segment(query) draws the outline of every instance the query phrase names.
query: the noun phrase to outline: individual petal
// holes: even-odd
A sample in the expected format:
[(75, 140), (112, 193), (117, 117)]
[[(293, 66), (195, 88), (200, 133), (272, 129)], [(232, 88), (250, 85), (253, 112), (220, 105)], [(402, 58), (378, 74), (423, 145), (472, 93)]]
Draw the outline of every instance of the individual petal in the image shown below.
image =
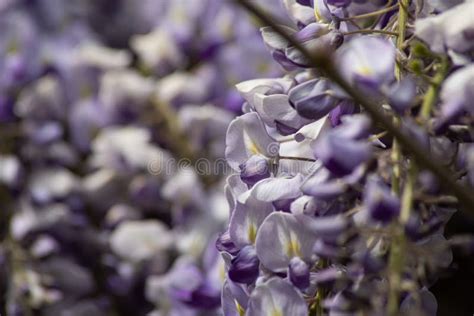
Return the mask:
[(331, 173), (338, 177), (344, 176), (351, 173), (360, 165), (366, 161), (371, 157), (371, 149), (368, 143), (361, 141), (353, 141), (339, 136), (334, 133), (330, 133), (321, 138), (313, 144), (313, 149), (315, 157), (319, 159), (327, 169), (331, 171)]
[(245, 314), (245, 310), (247, 307), (248, 300), (248, 296), (242, 288), (231, 281), (227, 279), (223, 286), (221, 299), (224, 316), (241, 316)]
[(294, 84), (294, 80), (289, 78), (270, 78), (266, 79), (254, 79), (241, 82), (235, 86), (236, 88), (245, 100), (253, 105), (253, 98), (255, 94), (272, 95), (270, 94), (286, 93)]
[(332, 85), (327, 79), (314, 79), (301, 84), (291, 89), (288, 95), (290, 103), (291, 103), (299, 114), (303, 117), (316, 120), (322, 118), (332, 110), (337, 105), (340, 100), (332, 89)]
[(372, 220), (387, 224), (391, 222), (400, 212), (400, 201), (381, 180), (375, 177), (371, 177), (368, 181), (366, 185), (364, 197), (364, 205), (368, 214)]
[(242, 248), (239, 252), (232, 260), (229, 269), (228, 273), (229, 279), (237, 283), (251, 284), (255, 282), (259, 274), (259, 265), (260, 263), (254, 246), (249, 245)]
[(304, 227), (298, 222), (294, 215), (282, 212), (274, 212), (268, 216), (262, 224), (257, 234), (256, 245), (257, 253), (261, 263), (267, 268), (273, 271), (280, 272), (286, 270), (290, 262), (293, 257), (298, 257), (307, 262), (310, 262), (313, 246), (316, 238)]
[(416, 96), (416, 86), (414, 80), (408, 77), (404, 77), (401, 81), (394, 84), (390, 89), (388, 96), (389, 101), (390, 105), (394, 110), (400, 114), (404, 113), (408, 109), (414, 104), (414, 99)]
[(305, 194), (316, 198), (324, 201), (332, 199), (340, 195), (347, 190), (348, 186), (345, 182), (338, 179), (333, 179), (328, 169), (324, 168), (318, 168), (313, 174), (306, 178), (301, 187), (301, 191)]
[(314, 198), (310, 196), (304, 195), (303, 195), (292, 202), (290, 206), (290, 212), (295, 215), (314, 215), (317, 211), (319, 207), (320, 203)]
[[(283, 50), (289, 46), (290, 44), (286, 39), (275, 31), (272, 27), (268, 26), (266, 27), (262, 27), (260, 30), (264, 42), (270, 49), (275, 50)], [(292, 34), (296, 31), (290, 28), (285, 26), (280, 26), (282, 27), (289, 33), (287, 34)]]
[(341, 215), (322, 216), (316, 217), (312, 217), (304, 215), (296, 215), (297, 220), (310, 231), (318, 237), (326, 241), (334, 243), (339, 240), (343, 240), (346, 235), (350, 233), (351, 224), (349, 218), (345, 216)]
[(238, 254), (239, 250), (235, 245), (232, 239), (228, 230), (227, 229), (224, 233), (220, 234), (216, 241), (216, 247), (218, 251), (223, 252), (227, 252), (233, 255)]
[(307, 25), (313, 22), (315, 18), (313, 9), (308, 6), (300, 4), (298, 0), (284, 0), (283, 2), (288, 13), (291, 19), (299, 26), (303, 25)]
[(248, 158), (253, 155), (262, 155), (268, 158), (273, 158), (277, 156), (279, 151), (279, 143), (269, 136), (262, 121), (257, 113), (251, 112), (252, 113), (247, 113), (233, 120), (230, 124), (227, 132), (226, 141), (226, 146), (225, 155), (228, 163), (234, 170), (239, 171), (239, 166), (247, 161)]
[(273, 206), (269, 203), (263, 202), (250, 197), (243, 203), (237, 203), (236, 207), (230, 219), (229, 226), (229, 233), (232, 241), (237, 247), (241, 247), (254, 244), (256, 239), (258, 229), (264, 220), (273, 210)]
[(380, 37), (368, 36), (363, 36), (353, 39), (340, 49), (337, 58), (337, 63), (344, 76), (353, 84), (362, 84), (365, 86), (377, 88), (384, 83), (388, 83), (392, 81), (394, 77), (395, 57), (395, 47), (391, 42)]
[(268, 281), (257, 286), (250, 297), (248, 309), (245, 316), (272, 316), (281, 315), (302, 316), (306, 316), (308, 312), (306, 303), (302, 296), (295, 290), (291, 284), (279, 278), (273, 278)]
[(359, 140), (366, 139), (370, 135), (371, 121), (366, 115), (362, 114), (356, 114), (354, 115), (346, 116), (341, 119), (343, 124), (339, 128), (335, 129), (337, 135), (341, 137), (347, 138), (353, 140)]
[(346, 276), (343, 270), (337, 267), (333, 266), (332, 267), (326, 268), (318, 271), (311, 274), (311, 281), (315, 283), (319, 287), (323, 287), (328, 288), (333, 286), (337, 283), (344, 283)]
[(269, 161), (264, 157), (260, 155), (252, 155), (244, 164), (240, 165), (241, 172), (240, 174), (241, 180), (245, 183), (249, 185), (253, 185), (262, 179), (269, 178), (271, 174), (270, 175)]
[(276, 94), (270, 95), (256, 94), (254, 97), (254, 103), (255, 109), (261, 116), (267, 126), (274, 126), (279, 123), (287, 125), (296, 129), (298, 129), (311, 122), (311, 121), (300, 116), (294, 108), (290, 104), (288, 95), (284, 94)]
[(308, 288), (310, 284), (310, 268), (307, 263), (298, 257), (295, 257), (290, 260), (289, 269), (289, 278), (293, 285), (302, 290)]
[(247, 192), (239, 197), (239, 201), (245, 201), (248, 197), (252, 197), (259, 201), (268, 202), (272, 202), (280, 200), (288, 199), (292, 199), (297, 197), (301, 195), (300, 186), (303, 181), (303, 177), (301, 174), (297, 174), (297, 175), (291, 178), (268, 178), (260, 181), (255, 184), (252, 189)]
[(357, 112), (357, 108), (353, 101), (348, 100), (344, 100), (337, 105), (329, 114), (329, 116), (331, 123), (331, 127), (335, 127), (341, 124), (342, 121), (341, 118), (346, 115), (350, 115), (355, 113)]
[[(310, 39), (303, 43), (304, 47), (305, 47), (310, 51), (314, 52), (317, 54), (328, 54), (332, 53), (339, 47), (340, 47), (344, 40), (343, 34), (338, 30), (331, 30), (323, 35)], [(296, 47), (290, 47), (285, 50), (285, 55), (288, 59), (288, 60), (301, 67), (311, 67), (312, 65), (311, 61)], [(309, 34), (302, 34), (302, 36), (306, 36)], [(310, 24), (308, 27), (312, 25)]]
[(239, 196), (248, 190), (248, 186), (241, 180), (240, 175), (236, 174), (232, 175), (231, 175), (226, 179), (226, 183), (224, 188), (226, 196), (227, 201), (229, 205), (230, 215), (232, 215), (232, 213), (236, 206), (238, 196)]
[(302, 142), (306, 140), (314, 140), (325, 133), (327, 131), (331, 129), (330, 120), (327, 118), (329, 117), (325, 117), (321, 119), (309, 124), (302, 127), (295, 135), (295, 140), (298, 142)]

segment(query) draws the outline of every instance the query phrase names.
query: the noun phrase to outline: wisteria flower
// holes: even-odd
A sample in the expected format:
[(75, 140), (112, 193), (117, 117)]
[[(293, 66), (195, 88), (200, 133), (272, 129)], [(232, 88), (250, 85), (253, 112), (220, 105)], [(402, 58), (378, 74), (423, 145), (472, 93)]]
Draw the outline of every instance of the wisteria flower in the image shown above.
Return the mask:
[(262, 284), (258, 285), (250, 297), (247, 310), (245, 314), (249, 316), (266, 315), (285, 315), (306, 316), (308, 312), (306, 304), (302, 296), (292, 285), (285, 281), (278, 278), (273, 278)]
[(395, 56), (395, 48), (393, 44), (387, 40), (373, 36), (361, 36), (350, 41), (339, 50), (337, 57), (339, 68), (347, 80), (354, 84), (372, 89), (376, 89), (384, 84), (390, 83), (394, 78)]

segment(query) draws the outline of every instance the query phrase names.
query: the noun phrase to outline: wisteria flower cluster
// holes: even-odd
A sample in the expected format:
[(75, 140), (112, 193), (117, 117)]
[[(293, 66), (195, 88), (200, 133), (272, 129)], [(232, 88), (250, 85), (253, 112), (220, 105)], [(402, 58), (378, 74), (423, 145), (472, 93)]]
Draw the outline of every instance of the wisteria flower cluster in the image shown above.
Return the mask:
[(67, 0), (0, 0), (0, 206), (0, 315), (17, 316), (132, 316), (209, 316), (436, 315), (439, 309), (433, 286), (453, 264), (454, 253), (474, 253), (474, 236), (445, 234), (446, 227), (457, 214), (474, 214), (474, 0)]
[(262, 38), (274, 59), (287, 73), (281, 78), (261, 78), (238, 83), (237, 89), (245, 100), (243, 114), (230, 122), (226, 139), (226, 159), (236, 173), (227, 179), (226, 192), (230, 210), (228, 227), (219, 237), (216, 244), (225, 262), (226, 276), (222, 291), (222, 307), (224, 315), (248, 316), (261, 315), (437, 315), (437, 301), (429, 289), (452, 260), (452, 249), (458, 247), (472, 250), (472, 237), (457, 236), (447, 240), (443, 233), (446, 224), (455, 211), (473, 212), (472, 195), (474, 191), (473, 139), (474, 19), (474, 1), (341, 1), (325, 0), (303, 1), (284, 0), (284, 4), (293, 23), (284, 25), (264, 16), (250, 1), (238, 1), (269, 26), (261, 27)]
[(233, 87), (240, 81), (261, 76), (280, 76), (282, 70), (269, 59), (269, 54), (247, 14), (220, 0), (70, 1), (41, 0), (33, 1), (0, 1), (0, 198), (2, 207), (1, 244), (0, 315), (90, 316), (97, 315), (218, 315), (221, 289), (219, 274), (223, 267), (214, 244), (216, 233), (224, 228), (227, 208), (220, 172), (205, 174), (191, 167), (202, 156), (209, 165), (224, 156), (226, 127), (240, 109), (243, 99)]

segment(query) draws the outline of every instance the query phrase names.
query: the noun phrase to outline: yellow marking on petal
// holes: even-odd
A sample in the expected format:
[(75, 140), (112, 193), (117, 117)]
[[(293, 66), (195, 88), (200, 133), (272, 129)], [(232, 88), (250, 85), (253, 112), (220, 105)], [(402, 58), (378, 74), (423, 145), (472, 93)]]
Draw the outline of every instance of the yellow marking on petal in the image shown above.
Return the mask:
[(248, 134), (244, 131), (243, 136), (245, 145), (250, 154), (254, 155), (256, 154), (260, 154), (260, 151), (256, 143), (252, 140)]
[(372, 75), (373, 73), (372, 69), (371, 68), (366, 66), (363, 66), (358, 69), (358, 72), (363, 75)]
[(257, 65), (257, 72), (261, 73), (265, 73), (266, 72), (270, 69), (269, 64), (270, 63), (266, 63), (262, 62)]
[(248, 231), (248, 238), (251, 243), (254, 244), (256, 239), (257, 229), (255, 225), (251, 224), (249, 224)]
[(299, 243), (298, 240), (295, 239), (290, 237), (290, 239), (287, 243), (286, 248), (286, 250), (288, 257), (292, 258), (295, 257), (301, 257), (301, 248)]
[(314, 9), (314, 14), (317, 21), (318, 22), (320, 22), (322, 19), (319, 9), (317, 5), (318, 4), (315, 4)]
[(13, 38), (15, 39), (10, 40), (7, 46), (7, 54), (13, 54), (17, 53), (20, 47), (19, 48), (19, 44), (17, 40), (17, 39)]
[(238, 300), (234, 300), (235, 305), (238, 313), (239, 315), (240, 316), (244, 316), (245, 314), (245, 309), (236, 301)]
[(283, 316), (282, 312), (281, 311), (276, 309), (275, 307), (271, 312), (271, 314), (269, 315), (274, 316)]
[(224, 264), (220, 264), (219, 267), (219, 278), (222, 283), (224, 283), (226, 276), (225, 266)]
[(314, 7), (314, 14), (317, 22), (328, 23), (328, 21), (322, 16), (318, 6), (315, 2)]

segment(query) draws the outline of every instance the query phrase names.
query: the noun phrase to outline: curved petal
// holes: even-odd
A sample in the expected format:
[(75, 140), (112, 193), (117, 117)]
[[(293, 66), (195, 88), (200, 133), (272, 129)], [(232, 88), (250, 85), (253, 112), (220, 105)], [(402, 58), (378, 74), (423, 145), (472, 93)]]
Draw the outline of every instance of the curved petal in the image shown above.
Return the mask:
[(278, 212), (274, 212), (268, 216), (262, 224), (257, 234), (256, 245), (257, 254), (262, 264), (267, 268), (273, 271), (285, 271), (288, 267), (290, 260), (294, 257), (298, 257), (309, 263), (311, 261), (312, 249), (316, 239), (314, 235), (305, 227), (298, 222), (294, 215), (288, 213)]
[(251, 296), (249, 301), (249, 305), (246, 316), (281, 316), (285, 315), (292, 316), (306, 316), (308, 312), (306, 303), (304, 299), (294, 287), (285, 280), (278, 278), (273, 278), (268, 281), (256, 287)]

